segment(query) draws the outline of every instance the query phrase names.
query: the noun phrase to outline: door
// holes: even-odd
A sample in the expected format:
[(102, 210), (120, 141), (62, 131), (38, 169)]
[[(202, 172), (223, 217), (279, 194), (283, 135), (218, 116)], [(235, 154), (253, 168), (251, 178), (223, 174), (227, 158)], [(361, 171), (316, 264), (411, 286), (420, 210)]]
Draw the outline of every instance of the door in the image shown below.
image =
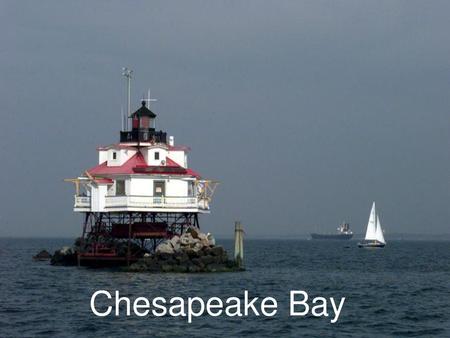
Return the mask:
[(165, 181), (154, 181), (154, 189), (153, 196), (156, 197), (161, 197), (165, 196)]

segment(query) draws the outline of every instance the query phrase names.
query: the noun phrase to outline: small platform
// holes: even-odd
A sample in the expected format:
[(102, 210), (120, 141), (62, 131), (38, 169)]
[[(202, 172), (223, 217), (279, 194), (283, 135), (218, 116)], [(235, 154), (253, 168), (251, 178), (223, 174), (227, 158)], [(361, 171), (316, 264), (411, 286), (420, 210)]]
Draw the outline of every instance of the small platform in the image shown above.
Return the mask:
[(130, 237), (131, 238), (139, 239), (154, 238), (158, 238), (158, 239), (171, 237), (171, 233), (167, 229), (167, 222), (135, 222), (130, 227), (126, 224), (113, 224), (112, 227), (111, 235), (113, 238), (122, 239)]

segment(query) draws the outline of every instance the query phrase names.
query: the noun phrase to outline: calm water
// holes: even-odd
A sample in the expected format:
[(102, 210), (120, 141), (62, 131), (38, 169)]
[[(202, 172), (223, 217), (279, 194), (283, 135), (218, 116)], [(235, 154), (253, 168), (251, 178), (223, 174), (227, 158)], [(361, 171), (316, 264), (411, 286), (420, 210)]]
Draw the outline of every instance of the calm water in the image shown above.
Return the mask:
[[(326, 337), (450, 337), (450, 242), (428, 242), (390, 241), (384, 250), (364, 250), (356, 248), (356, 242), (270, 241), (245, 241), (247, 271), (242, 273), (210, 274), (137, 274), (69, 267), (52, 267), (46, 262), (32, 262), (31, 256), (42, 248), (54, 249), (71, 243), (71, 240), (15, 239), (0, 239), (0, 337), (53, 336), (61, 337), (100, 336), (109, 337), (142, 336), (153, 337), (190, 336), (213, 337)], [(232, 319), (223, 316), (214, 318), (207, 316), (197, 318), (189, 325), (184, 318), (126, 317), (97, 318), (91, 313), (89, 303), (91, 294), (98, 289), (117, 290), (129, 297), (182, 296), (220, 297), (241, 296), (245, 288), (254, 296), (274, 296), (278, 301), (278, 314), (272, 318), (254, 316)], [(289, 290), (305, 290), (312, 296), (347, 298), (338, 323), (332, 325), (329, 318), (289, 317)], [(231, 241), (221, 241), (226, 247), (230, 248)]]

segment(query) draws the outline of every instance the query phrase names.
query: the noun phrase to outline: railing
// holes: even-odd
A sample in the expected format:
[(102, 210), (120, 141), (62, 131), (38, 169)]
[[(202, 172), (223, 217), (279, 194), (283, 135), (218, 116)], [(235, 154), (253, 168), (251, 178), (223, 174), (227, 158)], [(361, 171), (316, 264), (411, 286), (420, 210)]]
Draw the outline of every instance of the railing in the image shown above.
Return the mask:
[(79, 196), (75, 195), (74, 202), (74, 207), (77, 208), (90, 208), (91, 206), (91, 197), (89, 196)]
[[(105, 208), (147, 208), (186, 208), (184, 209), (196, 208), (205, 210), (209, 210), (209, 203), (205, 200), (194, 197), (185, 196), (181, 197), (167, 196), (153, 197), (155, 196), (105, 196)], [(74, 196), (74, 208), (91, 208), (91, 196)]]
[(135, 142), (139, 141), (144, 142), (148, 142), (153, 141), (159, 143), (167, 143), (167, 133), (160, 131), (156, 131), (152, 128), (144, 128), (137, 130), (135, 129), (131, 131), (120, 131), (120, 142)]
[(105, 205), (106, 209), (107, 208), (135, 207), (140, 208), (194, 208), (207, 209), (210, 207), (208, 205), (199, 200), (195, 197), (182, 197), (162, 196), (158, 197), (148, 196), (106, 196)]

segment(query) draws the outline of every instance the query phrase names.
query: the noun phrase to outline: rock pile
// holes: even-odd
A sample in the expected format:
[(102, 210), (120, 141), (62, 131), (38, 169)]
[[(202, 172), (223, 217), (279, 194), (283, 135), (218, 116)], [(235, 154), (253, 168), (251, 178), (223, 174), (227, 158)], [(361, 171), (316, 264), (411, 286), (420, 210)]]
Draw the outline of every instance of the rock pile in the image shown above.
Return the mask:
[(171, 254), (181, 251), (185, 250), (190, 249), (196, 252), (201, 250), (206, 247), (210, 247), (215, 246), (215, 241), (214, 237), (210, 234), (204, 234), (194, 228), (189, 228), (183, 235), (179, 236), (175, 236), (171, 239), (164, 242), (159, 245), (156, 249), (156, 253)]
[(55, 251), (54, 255), (51, 258), (50, 264), (52, 265), (71, 266), (77, 265), (77, 253), (72, 247), (66, 246), (60, 249)]
[(174, 237), (160, 244), (153, 255), (147, 254), (141, 259), (129, 267), (127, 271), (170, 272), (226, 272), (239, 270), (235, 262), (229, 259), (227, 253), (222, 246), (216, 246), (214, 238), (209, 234), (204, 234), (193, 228), (189, 228), (183, 235)]
[[(197, 228), (189, 228), (185, 233), (180, 236), (176, 236), (163, 242), (156, 248), (155, 253), (151, 254), (146, 250), (134, 243), (131, 244), (130, 251), (134, 257), (140, 257), (138, 261), (124, 269), (127, 271), (146, 272), (220, 272), (237, 271), (241, 270), (234, 260), (230, 260), (227, 253), (222, 246), (217, 246), (214, 237), (210, 234), (201, 233)], [(92, 242), (88, 239), (83, 241), (79, 237), (72, 246), (67, 246), (55, 251), (52, 256), (44, 249), (33, 257), (34, 260), (50, 260), (50, 265), (69, 266), (74, 266), (78, 265), (78, 252), (84, 252), (91, 249)], [(114, 248), (118, 257), (125, 257), (128, 250), (127, 242), (110, 239), (104, 243), (108, 243), (108, 247)]]
[(51, 254), (47, 251), (46, 250), (42, 250), (34, 256), (33, 257), (34, 260), (42, 261), (43, 260), (48, 260), (52, 258)]

